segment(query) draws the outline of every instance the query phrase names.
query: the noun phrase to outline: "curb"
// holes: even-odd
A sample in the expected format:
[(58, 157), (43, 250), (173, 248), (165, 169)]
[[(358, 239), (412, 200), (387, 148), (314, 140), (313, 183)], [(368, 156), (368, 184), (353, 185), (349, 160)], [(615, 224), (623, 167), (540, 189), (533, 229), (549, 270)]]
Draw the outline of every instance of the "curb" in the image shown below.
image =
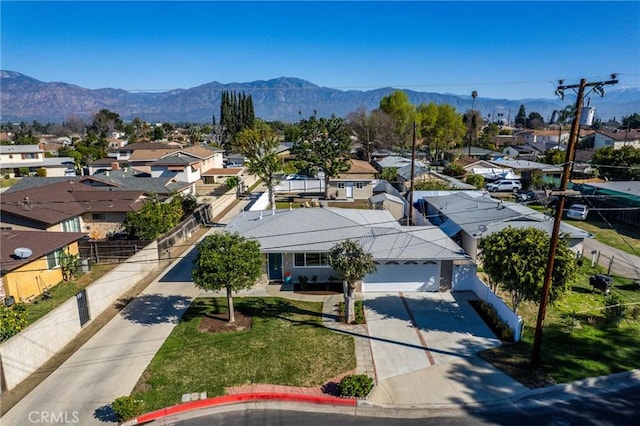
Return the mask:
[(120, 423), (120, 426), (128, 426), (147, 423), (164, 417), (201, 409), (244, 402), (265, 401), (271, 401), (276, 400), (281, 401), (339, 406), (356, 407), (357, 403), (356, 399), (343, 398), (327, 396), (321, 396), (301, 395), (281, 393), (245, 393), (247, 394), (228, 395), (183, 403), (146, 413), (127, 421)]

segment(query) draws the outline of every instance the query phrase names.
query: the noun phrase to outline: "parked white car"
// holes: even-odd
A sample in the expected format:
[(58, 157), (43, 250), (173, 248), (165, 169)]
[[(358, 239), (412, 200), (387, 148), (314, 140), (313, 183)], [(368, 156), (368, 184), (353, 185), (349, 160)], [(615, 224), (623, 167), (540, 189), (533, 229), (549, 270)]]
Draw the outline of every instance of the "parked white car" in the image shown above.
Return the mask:
[(573, 204), (567, 211), (567, 218), (578, 220), (586, 220), (589, 211), (588, 206), (581, 204)]
[(502, 179), (504, 180), (499, 180), (495, 182), (487, 184), (486, 188), (490, 192), (497, 192), (502, 191), (517, 192), (521, 190), (522, 186), (519, 180)]

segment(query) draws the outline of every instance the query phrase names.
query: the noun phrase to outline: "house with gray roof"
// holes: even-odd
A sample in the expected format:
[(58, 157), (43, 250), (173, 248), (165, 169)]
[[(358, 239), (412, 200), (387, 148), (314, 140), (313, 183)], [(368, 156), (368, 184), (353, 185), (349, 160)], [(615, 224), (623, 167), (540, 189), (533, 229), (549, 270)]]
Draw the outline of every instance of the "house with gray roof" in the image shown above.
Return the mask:
[[(415, 206), (418, 210), (423, 223), (429, 223), (439, 227), (444, 233), (458, 243), (471, 258), (477, 259), (479, 241), (486, 236), (510, 226), (518, 228), (530, 227), (541, 229), (551, 235), (554, 222), (553, 217), (516, 203), (505, 202), (493, 198), (483, 191), (424, 191), (418, 195), (414, 194)], [(565, 222), (560, 223), (560, 232), (568, 236), (570, 248), (577, 253), (582, 253), (583, 242), (585, 238), (593, 238), (592, 234), (575, 227)]]
[(57, 157), (51, 158), (45, 157), (44, 150), (39, 145), (0, 145), (0, 165), (2, 172), (2, 176), (17, 177), (21, 177), (31, 175), (36, 173), (38, 169), (46, 169), (46, 176), (56, 177), (75, 176), (75, 164), (73, 159), (69, 157)]
[(601, 215), (610, 220), (615, 220), (632, 225), (638, 226), (640, 223), (640, 181), (609, 181), (598, 183), (586, 183), (576, 186), (585, 196), (586, 203), (592, 211), (591, 215), (596, 214)]
[(281, 281), (290, 276), (295, 282), (302, 276), (322, 282), (332, 278), (337, 279), (338, 274), (328, 265), (328, 253), (335, 244), (349, 239), (358, 241), (367, 252), (371, 253), (377, 265), (377, 271), (366, 276), (359, 285), (359, 291), (367, 292), (386, 291), (435, 291), (451, 288), (453, 264), (470, 262), (470, 257), (463, 253), (461, 249), (436, 226), (403, 227), (387, 210), (373, 210), (329, 208), (321, 207), (266, 211), (249, 211), (239, 214), (226, 226), (227, 230), (258, 241), (265, 258), (265, 274), (270, 281)]

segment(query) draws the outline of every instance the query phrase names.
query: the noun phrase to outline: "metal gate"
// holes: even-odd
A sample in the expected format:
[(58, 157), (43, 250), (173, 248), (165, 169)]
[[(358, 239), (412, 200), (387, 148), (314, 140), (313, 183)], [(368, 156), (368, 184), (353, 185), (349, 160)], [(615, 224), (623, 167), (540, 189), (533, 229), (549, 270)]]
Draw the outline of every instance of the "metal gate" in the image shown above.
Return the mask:
[(89, 308), (87, 299), (86, 290), (83, 289), (79, 292), (76, 295), (80, 324), (82, 326), (90, 320)]

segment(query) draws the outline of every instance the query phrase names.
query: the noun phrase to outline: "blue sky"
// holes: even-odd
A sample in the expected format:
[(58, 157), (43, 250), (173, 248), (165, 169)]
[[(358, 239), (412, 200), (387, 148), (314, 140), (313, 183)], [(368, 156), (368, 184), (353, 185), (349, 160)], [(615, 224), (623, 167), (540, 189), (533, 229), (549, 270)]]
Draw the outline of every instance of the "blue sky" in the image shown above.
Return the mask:
[(318, 85), (341, 89), (367, 89), (390, 86), (428, 92), (467, 94), (476, 89), (481, 97), (517, 99), (529, 97), (553, 98), (556, 79), (564, 78), (568, 83), (607, 78), (611, 72), (619, 73), (620, 86), (640, 87), (640, 2), (330, 2), (179, 2), (157, 1), (135, 2), (15, 2), (1, 1), (1, 68), (17, 71), (43, 81), (62, 81), (93, 89), (108, 87), (147, 91), (194, 87), (215, 80), (223, 83), (265, 80), (282, 76), (302, 78)]

